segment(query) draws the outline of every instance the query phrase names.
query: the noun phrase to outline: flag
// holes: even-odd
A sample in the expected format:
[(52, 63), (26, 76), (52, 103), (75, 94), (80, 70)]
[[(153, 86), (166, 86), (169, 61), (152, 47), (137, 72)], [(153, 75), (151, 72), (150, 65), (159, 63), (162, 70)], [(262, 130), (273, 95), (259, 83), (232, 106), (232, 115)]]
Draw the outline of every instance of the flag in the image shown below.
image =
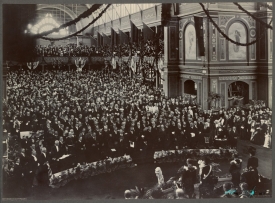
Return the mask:
[(155, 34), (153, 30), (144, 23), (143, 24), (143, 33), (144, 41), (146, 42), (148, 40), (153, 40), (155, 36)]
[(96, 46), (97, 44), (97, 40), (93, 37), (91, 37), (91, 46)]
[(158, 63), (158, 69), (160, 74), (161, 82), (160, 82), (163, 86), (163, 82), (164, 78), (163, 80), (164, 76), (163, 63), (163, 59), (161, 58), (159, 58)]
[(129, 39), (128, 35), (124, 33), (124, 32), (119, 29), (119, 34), (120, 44), (126, 43), (127, 45), (129, 43)]
[(94, 27), (92, 27), (91, 30), (91, 34), (89, 35), (94, 36)]
[(133, 43), (134, 42), (138, 42), (138, 40), (139, 34), (138, 29), (134, 23), (130, 20), (131, 28), (131, 42)]
[(103, 45), (110, 45), (111, 43), (111, 38), (104, 34), (104, 33), (102, 34), (103, 36)]
[(205, 56), (204, 39), (203, 21), (203, 17), (194, 17), (196, 33), (196, 36), (198, 44), (198, 50), (199, 56)]
[(118, 35), (114, 29), (112, 27), (111, 30), (111, 43), (112, 47), (118, 45), (119, 43), (119, 39)]
[(103, 42), (103, 37), (98, 31), (97, 36), (97, 45), (98, 47), (102, 46)]
[(116, 70), (116, 66), (117, 68), (116, 63), (117, 63), (114, 57), (112, 59), (112, 65), (114, 70)]
[(131, 65), (130, 66), (133, 72), (135, 73), (136, 71), (136, 64), (132, 56), (131, 61)]

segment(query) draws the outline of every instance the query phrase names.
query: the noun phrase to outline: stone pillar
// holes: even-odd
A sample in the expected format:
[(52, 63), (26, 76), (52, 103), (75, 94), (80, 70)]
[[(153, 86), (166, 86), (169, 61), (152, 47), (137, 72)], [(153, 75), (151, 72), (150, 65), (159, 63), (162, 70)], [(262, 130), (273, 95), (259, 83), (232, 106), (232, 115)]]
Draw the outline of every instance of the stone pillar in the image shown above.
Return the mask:
[(206, 110), (206, 108), (207, 110), (209, 105), (207, 101), (208, 95), (208, 87), (207, 89), (208, 85), (208, 80), (207, 76), (204, 76), (202, 79), (202, 109)]
[(179, 44), (178, 35), (178, 20), (176, 17), (172, 17), (169, 23), (168, 24), (164, 26), (164, 66), (163, 64), (164, 70), (164, 80), (163, 85), (165, 96), (171, 97), (175, 97), (179, 95), (180, 94), (179, 87), (180, 70), (178, 64), (178, 42)]
[(2, 91), (2, 96), (5, 100), (7, 96), (7, 66), (4, 65), (3, 68), (3, 79), (2, 83), (3, 87), (2, 89), (3, 93)]
[[(269, 29), (266, 28), (263, 24), (257, 23), (256, 25), (257, 33), (256, 37), (257, 36), (263, 35), (256, 45), (257, 52), (257, 60), (260, 62), (257, 68), (257, 94), (257, 100), (261, 100), (265, 101), (267, 106), (271, 108), (272, 108), (272, 93), (273, 89), (272, 85), (273, 67), (273, 54), (274, 50), (273, 45), (273, 30)], [(259, 19), (263, 22), (267, 24), (269, 24), (272, 19), (272, 11), (267, 8), (263, 7), (262, 6), (256, 15), (256, 17)]]
[(158, 70), (156, 70), (156, 88), (159, 88), (159, 76), (160, 78), (159, 74), (160, 75)]
[(44, 63), (42, 66), (42, 72), (44, 72)]
[(269, 77), (269, 81), (268, 79), (269, 83), (268, 88), (268, 107), (271, 108), (272, 108), (272, 96), (273, 88), (272, 84), (273, 86), (272, 77)]
[(72, 65), (68, 65), (68, 69), (70, 72), (70, 66)]

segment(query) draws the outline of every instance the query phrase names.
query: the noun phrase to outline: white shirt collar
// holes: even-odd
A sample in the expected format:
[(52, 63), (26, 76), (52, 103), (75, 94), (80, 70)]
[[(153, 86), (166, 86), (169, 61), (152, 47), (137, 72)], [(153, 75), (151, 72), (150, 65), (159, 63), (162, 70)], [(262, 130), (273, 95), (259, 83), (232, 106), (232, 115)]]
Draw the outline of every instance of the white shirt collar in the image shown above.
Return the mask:
[(37, 161), (37, 160), (36, 156), (32, 155), (33, 156), (35, 161)]

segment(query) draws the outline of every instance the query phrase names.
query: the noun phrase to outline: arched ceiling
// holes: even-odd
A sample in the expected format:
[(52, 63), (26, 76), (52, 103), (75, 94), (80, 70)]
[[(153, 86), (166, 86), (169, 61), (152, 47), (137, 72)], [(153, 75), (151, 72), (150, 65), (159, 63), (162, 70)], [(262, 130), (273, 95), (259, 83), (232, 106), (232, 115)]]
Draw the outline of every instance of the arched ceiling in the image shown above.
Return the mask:
[[(33, 22), (33, 24), (35, 24), (39, 22), (42, 18), (44, 18), (46, 13), (51, 13), (55, 19), (59, 24), (63, 24), (70, 21), (78, 16), (85, 11), (90, 8), (93, 4), (37, 4), (37, 13), (36, 18)], [(80, 22), (73, 26), (70, 26), (70, 32), (74, 32), (82, 28), (84, 25)]]

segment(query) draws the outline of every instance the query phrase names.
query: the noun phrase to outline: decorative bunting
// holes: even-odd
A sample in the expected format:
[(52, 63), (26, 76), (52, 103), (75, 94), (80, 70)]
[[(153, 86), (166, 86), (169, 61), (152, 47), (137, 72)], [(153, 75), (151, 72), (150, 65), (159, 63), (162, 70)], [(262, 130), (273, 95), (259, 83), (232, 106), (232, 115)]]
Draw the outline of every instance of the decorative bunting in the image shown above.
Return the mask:
[(134, 42), (138, 42), (139, 34), (139, 33), (138, 29), (134, 23), (130, 20), (131, 28), (131, 42), (133, 43)]
[(199, 50), (198, 49), (199, 56), (205, 56), (204, 39), (203, 22), (203, 17), (194, 17), (195, 24), (196, 36), (198, 44), (198, 48)]
[(103, 37), (98, 31), (97, 36), (97, 47), (99, 47), (103, 45)]
[(39, 63), (39, 61), (35, 62), (27, 62), (27, 65), (30, 70), (32, 70), (36, 69)]
[(110, 45), (111, 43), (111, 38), (110, 38), (106, 35), (104, 33), (102, 34), (103, 36), (103, 46), (106, 45)]
[(83, 67), (85, 66), (86, 60), (87, 59), (82, 59), (81, 57), (75, 60), (75, 64), (77, 68), (77, 72), (82, 72)]
[(144, 23), (143, 24), (143, 33), (144, 41), (146, 42), (148, 40), (153, 40), (155, 36), (155, 34), (153, 30)]
[(128, 35), (124, 33), (124, 32), (119, 29), (119, 32), (120, 44), (124, 44), (124, 43), (128, 44), (129, 43), (129, 39)]
[(97, 40), (93, 37), (91, 37), (91, 46), (97, 46)]

